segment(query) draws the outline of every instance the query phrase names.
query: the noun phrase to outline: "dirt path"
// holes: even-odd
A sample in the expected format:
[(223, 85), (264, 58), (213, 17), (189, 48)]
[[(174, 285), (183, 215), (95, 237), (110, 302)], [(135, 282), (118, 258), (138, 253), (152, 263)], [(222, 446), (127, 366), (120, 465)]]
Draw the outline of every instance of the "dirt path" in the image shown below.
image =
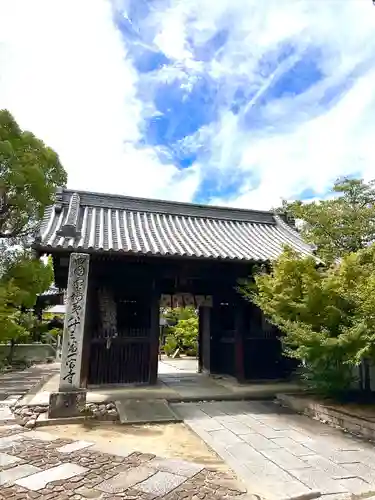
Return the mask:
[(177, 458), (203, 464), (207, 467), (218, 469), (222, 471), (229, 471), (228, 466), (198, 437), (183, 424), (178, 423), (174, 424), (129, 426), (112, 424), (100, 425), (93, 423), (88, 423), (80, 425), (50, 426), (45, 430), (51, 433), (69, 439), (75, 439), (101, 443), (108, 443), (112, 442), (129, 450), (135, 450), (145, 453), (152, 453), (159, 456), (169, 458)]

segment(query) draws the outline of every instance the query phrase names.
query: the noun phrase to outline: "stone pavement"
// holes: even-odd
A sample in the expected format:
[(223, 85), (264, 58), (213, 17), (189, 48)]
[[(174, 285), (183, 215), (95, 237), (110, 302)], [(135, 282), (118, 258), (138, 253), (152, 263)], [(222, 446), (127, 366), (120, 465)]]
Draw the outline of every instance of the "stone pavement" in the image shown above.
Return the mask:
[(375, 493), (375, 447), (369, 443), (364, 442), (302, 415), (298, 415), (271, 402), (226, 402), (179, 403), (171, 406), (183, 418), (185, 423), (213, 449), (255, 492), (267, 498), (289, 498), (301, 495), (323, 495), (322, 499), (339, 500), (356, 495), (369, 495)]
[(14, 417), (10, 411), (9, 407), (16, 403), (20, 398), (34, 389), (37, 389), (38, 385), (43, 383), (50, 377), (59, 370), (60, 364), (56, 363), (52, 363), (50, 364), (44, 364), (36, 365), (24, 370), (7, 372), (0, 374), (0, 424), (15, 420)]
[(154, 500), (163, 498), (165, 500), (225, 500), (249, 498), (242, 487), (238, 484), (232, 475), (206, 469), (200, 465), (183, 461), (158, 458), (151, 454), (138, 453), (116, 448), (116, 444), (101, 445), (82, 441), (60, 439), (43, 431), (27, 431), (16, 425), (0, 426), (0, 499), (9, 500), (56, 500), (103, 499)]
[[(175, 402), (179, 401), (220, 400), (259, 399), (272, 399), (279, 393), (300, 391), (300, 386), (290, 382), (279, 382), (239, 384), (235, 379), (228, 377), (211, 377), (204, 374), (196, 373), (196, 361), (183, 359), (168, 360), (159, 361), (158, 370), (158, 384), (151, 386), (142, 386), (103, 387), (89, 388), (86, 400), (90, 403), (99, 403), (126, 400), (165, 400)], [(59, 374), (56, 374), (44, 385), (38, 393), (31, 397), (27, 396), (27, 404), (34, 405), (48, 405), (50, 393), (58, 391)]]

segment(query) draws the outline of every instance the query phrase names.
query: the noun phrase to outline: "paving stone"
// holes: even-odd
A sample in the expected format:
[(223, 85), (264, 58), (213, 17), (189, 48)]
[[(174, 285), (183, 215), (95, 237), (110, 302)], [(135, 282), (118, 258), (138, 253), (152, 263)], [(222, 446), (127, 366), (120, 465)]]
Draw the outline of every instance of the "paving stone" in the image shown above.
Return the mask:
[(11, 395), (7, 397), (6, 398), (6, 399), (0, 402), (0, 405), (4, 405), (11, 406), (15, 404), (22, 396), (23, 395)]
[(280, 449), (280, 446), (272, 440), (268, 439), (265, 437), (259, 434), (255, 433), (249, 433), (251, 434), (241, 435), (241, 437), (244, 441), (248, 443), (254, 448), (259, 451), (273, 449)]
[(194, 421), (194, 425), (197, 425), (202, 429), (207, 432), (221, 430), (225, 430), (225, 427), (219, 422), (215, 419), (208, 417), (204, 417), (206, 418), (195, 419)]
[(24, 478), (40, 471), (42, 469), (31, 465), (25, 464), (23, 465), (19, 465), (10, 469), (1, 472), (0, 477), (0, 485), (8, 483), (12, 484), (21, 478)]
[(124, 491), (129, 488), (131, 488), (138, 483), (148, 479), (155, 474), (155, 470), (152, 469), (145, 466), (141, 466), (137, 467), (134, 467), (124, 472), (118, 474), (112, 478), (101, 483), (95, 486), (95, 489), (107, 493), (115, 494), (120, 493)]
[(308, 446), (309, 443), (313, 442), (313, 440), (311, 437), (304, 433), (293, 429), (285, 431), (284, 430), (285, 437), (288, 437), (294, 441), (303, 445)]
[(81, 441), (75, 441), (75, 442), (65, 445), (56, 449), (57, 452), (64, 453), (70, 453), (83, 449), (90, 447), (94, 445), (95, 444), (91, 442)]
[(88, 488), (84, 486), (77, 488), (75, 491), (76, 494), (80, 495), (85, 498), (92, 499), (100, 499), (103, 495), (103, 493), (99, 491), (92, 488)]
[(4, 406), (0, 406), (0, 422), (3, 421), (13, 421), (16, 419), (10, 410), (9, 406), (5, 405)]
[(242, 415), (238, 414), (240, 415), (236, 415), (236, 419), (240, 422), (248, 426), (251, 432), (257, 433), (262, 435), (267, 438), (281, 437), (285, 436), (284, 431), (279, 431), (275, 430), (271, 427), (265, 424), (263, 424), (258, 421), (253, 419), (248, 415)]
[(340, 464), (359, 463), (363, 463), (370, 462), (375, 458), (369, 454), (363, 451), (351, 450), (347, 450), (333, 451), (328, 448), (321, 453), (334, 462)]
[(235, 434), (230, 431), (226, 429), (222, 430), (220, 430), (210, 431), (209, 433), (213, 439), (226, 446), (238, 443), (243, 443), (243, 440)]
[(226, 447), (226, 451), (240, 463), (244, 464), (246, 467), (251, 466), (265, 466), (271, 462), (263, 455), (248, 444), (243, 442)]
[(294, 455), (283, 449), (276, 449), (271, 450), (261, 450), (262, 454), (270, 460), (280, 466), (281, 468), (289, 471), (291, 469), (301, 469), (311, 467), (307, 463), (302, 460)]
[(3, 453), (0, 452), (0, 467), (2, 467), (10, 465), (19, 461), (21, 460), (17, 457)]
[(289, 437), (282, 437), (278, 438), (274, 438), (271, 440), (282, 448), (284, 448), (289, 452), (299, 457), (313, 455), (314, 453), (313, 451), (302, 444), (295, 441)]
[(302, 457), (304, 461), (313, 468), (322, 470), (329, 475), (334, 479), (338, 479), (351, 477), (354, 475), (350, 471), (342, 466), (335, 463), (326, 458), (319, 455), (313, 455), (309, 456)]
[(294, 476), (311, 489), (320, 491), (322, 495), (328, 494), (339, 493), (348, 493), (348, 490), (338, 481), (333, 479), (322, 471), (317, 469), (310, 468), (306, 469), (299, 469), (287, 471)]
[[(194, 421), (196, 420), (207, 419), (207, 413), (203, 412), (197, 404), (189, 403), (177, 403), (175, 404), (170, 404), (170, 406), (174, 412), (184, 420), (190, 420)], [(218, 422), (217, 423), (218, 425), (222, 425)]]
[[(324, 495), (321, 500), (350, 500), (352, 499), (352, 495), (348, 492), (349, 493), (344, 493), (332, 494)], [(370, 500), (368, 497), (366, 500)]]
[(30, 475), (29, 477), (16, 481), (16, 485), (24, 487), (33, 491), (37, 491), (44, 488), (49, 483), (53, 481), (62, 480), (68, 479), (81, 474), (85, 473), (88, 469), (72, 463), (64, 463), (58, 466)]
[(169, 406), (166, 400), (145, 401), (129, 400), (123, 400), (119, 401), (116, 401), (116, 405), (119, 415), (120, 423), (136, 423), (172, 421), (178, 420), (176, 416)]
[(260, 477), (254, 473), (249, 479), (249, 483), (256, 485), (257, 490), (261, 496), (270, 500), (275, 500), (295, 498), (316, 498), (320, 496), (320, 491), (316, 490), (312, 490), (296, 479), (290, 478), (290, 480), (282, 480), (278, 474), (277, 476), (269, 475)]
[(124, 447), (112, 442), (105, 443), (103, 442), (98, 442), (100, 443), (95, 443), (90, 449), (90, 451), (95, 451), (111, 455), (116, 455), (122, 457), (127, 457), (133, 453), (134, 451), (128, 450), (130, 449), (125, 449)]
[(246, 424), (235, 419), (234, 419), (230, 421), (224, 421), (218, 420), (221, 424), (232, 432), (238, 435), (245, 435), (250, 434), (255, 432), (247, 425)]
[(171, 491), (179, 486), (186, 481), (186, 477), (176, 475), (168, 472), (160, 471), (155, 474), (148, 479), (136, 485), (134, 489), (157, 496), (162, 496), (167, 494)]
[(371, 484), (375, 485), (375, 470), (368, 465), (360, 463), (354, 463), (352, 464), (346, 464), (344, 465), (345, 469), (349, 471), (353, 476), (359, 477), (368, 482)]
[(219, 405), (216, 403), (201, 403), (203, 404), (199, 404), (199, 409), (201, 410), (211, 417), (223, 416), (226, 415), (226, 414), (221, 405)]
[(29, 439), (33, 439), (45, 441), (54, 441), (59, 439), (59, 437), (51, 434), (47, 432), (36, 430), (31, 430), (24, 433), (25, 438)]
[(306, 446), (311, 449), (317, 453), (324, 455), (328, 457), (329, 454), (335, 453), (346, 452), (352, 452), (356, 451), (360, 453), (361, 449), (357, 442), (349, 439), (345, 440), (332, 439), (332, 437), (326, 436), (319, 437), (315, 439), (312, 439), (309, 443), (305, 443)]
[(178, 475), (187, 477), (188, 478), (192, 477), (198, 473), (203, 470), (204, 466), (189, 462), (180, 460), (170, 459), (163, 459), (155, 458), (149, 462), (148, 461), (148, 466), (158, 469), (162, 471), (173, 473)]
[(0, 439), (0, 450), (3, 449), (7, 448), (18, 441), (24, 439), (23, 434), (15, 434), (13, 435), (1, 438)]
[(356, 495), (360, 495), (366, 493), (373, 492), (375, 488), (368, 483), (359, 478), (353, 477), (354, 478), (349, 478), (341, 479), (340, 482), (344, 487), (346, 489), (350, 492)]

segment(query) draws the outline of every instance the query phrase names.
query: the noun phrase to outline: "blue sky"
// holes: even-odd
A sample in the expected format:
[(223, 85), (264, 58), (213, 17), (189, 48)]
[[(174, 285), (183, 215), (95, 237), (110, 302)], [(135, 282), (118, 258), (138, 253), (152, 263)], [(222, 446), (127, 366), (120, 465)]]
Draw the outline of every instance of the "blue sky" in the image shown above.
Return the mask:
[(69, 186), (73, 188), (253, 208), (268, 208), (278, 205), (282, 199), (308, 199), (325, 196), (329, 187), (338, 176), (358, 174), (368, 179), (375, 177), (375, 8), (370, 0), (214, 0), (55, 0), (52, 7), (48, 0), (5, 0), (0, 3), (0, 106), (9, 108), (23, 127), (31, 129), (58, 152), (69, 175)]

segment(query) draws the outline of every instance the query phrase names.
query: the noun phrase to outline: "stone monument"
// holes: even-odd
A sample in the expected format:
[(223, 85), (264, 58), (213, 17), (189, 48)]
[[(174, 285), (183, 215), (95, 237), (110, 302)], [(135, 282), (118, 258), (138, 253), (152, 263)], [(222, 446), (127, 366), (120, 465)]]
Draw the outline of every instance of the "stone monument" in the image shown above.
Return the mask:
[(81, 253), (71, 253), (70, 258), (66, 306), (61, 355), (61, 366), (59, 388), (59, 392), (50, 394), (49, 411), (49, 418), (70, 417), (82, 415), (86, 402), (86, 389), (81, 388), (81, 376), (83, 343), (85, 327), (88, 280), (90, 255)]

